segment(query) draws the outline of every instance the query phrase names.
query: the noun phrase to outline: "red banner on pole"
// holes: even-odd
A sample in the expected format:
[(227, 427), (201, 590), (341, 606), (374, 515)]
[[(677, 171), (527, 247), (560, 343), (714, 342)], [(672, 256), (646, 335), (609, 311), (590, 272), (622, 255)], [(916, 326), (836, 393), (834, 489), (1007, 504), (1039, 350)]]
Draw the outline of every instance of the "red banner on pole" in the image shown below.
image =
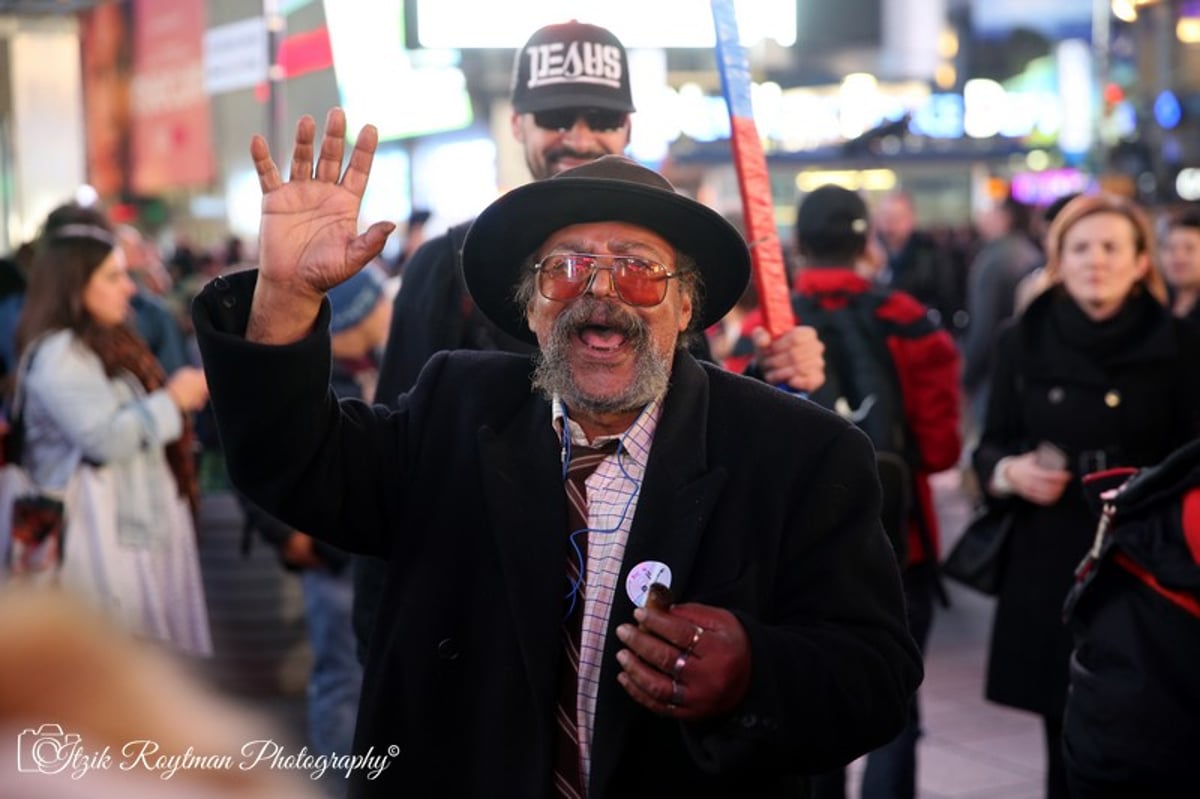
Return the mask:
[(796, 326), (782, 249), (774, 217), (774, 208), (765, 156), (754, 121), (750, 100), (750, 87), (748, 62), (739, 39), (732, 0), (711, 0), (716, 29), (717, 61), (731, 122), (731, 141), (743, 207), (746, 235), (751, 251), (754, 279), (766, 329), (774, 338)]

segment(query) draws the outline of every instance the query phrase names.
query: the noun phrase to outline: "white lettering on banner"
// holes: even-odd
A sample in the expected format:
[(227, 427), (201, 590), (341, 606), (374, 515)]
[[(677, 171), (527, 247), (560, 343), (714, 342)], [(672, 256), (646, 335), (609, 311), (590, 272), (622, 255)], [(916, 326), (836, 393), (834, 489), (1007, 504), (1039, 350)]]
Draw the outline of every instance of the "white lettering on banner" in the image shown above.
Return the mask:
[(532, 89), (541, 86), (578, 82), (590, 83), (619, 88), (622, 80), (622, 67), (620, 51), (616, 46), (590, 42), (572, 42), (567, 45), (564, 53), (564, 44), (562, 42), (532, 46), (525, 51), (529, 61), (529, 74), (528, 87)]
[(131, 83), (133, 108), (139, 116), (148, 116), (172, 112), (191, 107), (207, 98), (204, 88), (204, 73), (202, 64), (197, 62), (176, 68), (160, 70), (136, 75)]

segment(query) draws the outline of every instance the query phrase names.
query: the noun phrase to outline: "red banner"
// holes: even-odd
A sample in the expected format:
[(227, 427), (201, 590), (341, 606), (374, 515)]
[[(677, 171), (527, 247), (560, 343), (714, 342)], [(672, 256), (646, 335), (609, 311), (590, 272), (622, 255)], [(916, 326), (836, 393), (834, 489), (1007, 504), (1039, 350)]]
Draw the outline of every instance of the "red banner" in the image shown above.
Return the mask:
[(154, 194), (173, 189), (209, 185), (214, 178), (214, 161), (209, 98), (204, 89), (203, 54), (203, 36), (205, 28), (205, 0), (134, 0), (133, 77), (131, 88), (132, 189), (139, 194)]
[(749, 65), (739, 37), (732, 0), (711, 0), (716, 32), (717, 65), (731, 121), (731, 142), (742, 201), (747, 240), (751, 249), (754, 280), (766, 329), (774, 338), (793, 328), (795, 322), (782, 248), (777, 232), (767, 164), (753, 117), (750, 92)]
[(743, 206), (746, 237), (751, 249), (755, 283), (766, 329), (775, 338), (795, 327), (795, 320), (781, 243), (778, 234), (774, 216), (774, 205), (770, 186), (768, 170), (760, 139), (753, 119), (731, 117), (732, 136), (731, 140)]

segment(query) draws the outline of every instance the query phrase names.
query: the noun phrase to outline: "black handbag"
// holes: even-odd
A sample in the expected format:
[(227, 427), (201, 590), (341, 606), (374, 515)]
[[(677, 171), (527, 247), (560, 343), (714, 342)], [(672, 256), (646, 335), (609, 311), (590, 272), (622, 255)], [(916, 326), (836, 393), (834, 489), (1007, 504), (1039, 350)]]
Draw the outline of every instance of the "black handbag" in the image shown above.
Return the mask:
[(977, 508), (960, 537), (943, 561), (942, 571), (948, 578), (984, 594), (993, 596), (997, 594), (1002, 574), (1004, 549), (1010, 535), (1014, 519), (1011, 508), (999, 505), (985, 505)]

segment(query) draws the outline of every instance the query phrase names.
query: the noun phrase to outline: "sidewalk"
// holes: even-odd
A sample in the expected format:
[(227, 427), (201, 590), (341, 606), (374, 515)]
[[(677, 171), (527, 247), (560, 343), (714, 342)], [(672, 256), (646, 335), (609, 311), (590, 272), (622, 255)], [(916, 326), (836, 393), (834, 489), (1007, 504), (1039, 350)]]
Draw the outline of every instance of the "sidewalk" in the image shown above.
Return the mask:
[[(985, 665), (994, 600), (950, 583), (947, 587), (952, 607), (936, 612), (926, 663), (926, 678), (920, 694), (925, 734), (919, 746), (918, 795), (923, 799), (1032, 799), (1043, 796), (1044, 751), (1041, 718), (988, 703), (982, 697)], [(959, 490), (957, 472), (951, 471), (934, 476), (934, 490), (943, 530), (943, 552), (953, 544), (970, 510)]]

